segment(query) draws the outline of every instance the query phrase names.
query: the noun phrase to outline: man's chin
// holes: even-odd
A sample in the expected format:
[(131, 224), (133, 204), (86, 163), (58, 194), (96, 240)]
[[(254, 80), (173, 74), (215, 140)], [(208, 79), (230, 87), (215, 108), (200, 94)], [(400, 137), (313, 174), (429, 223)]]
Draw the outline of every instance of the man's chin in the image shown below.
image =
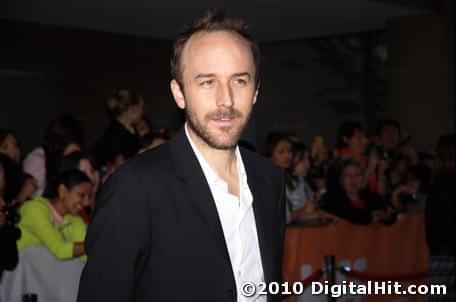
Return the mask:
[(216, 139), (212, 139), (206, 142), (209, 146), (215, 149), (222, 150), (228, 150), (233, 149), (235, 148), (237, 144), (237, 140), (231, 139), (233, 140), (224, 140)]
[(190, 123), (190, 126), (194, 133), (208, 145), (212, 148), (220, 150), (227, 150), (235, 148), (242, 132), (242, 129), (239, 129), (239, 126), (226, 126), (214, 125), (209, 123), (204, 126), (206, 127), (197, 128), (195, 129)]

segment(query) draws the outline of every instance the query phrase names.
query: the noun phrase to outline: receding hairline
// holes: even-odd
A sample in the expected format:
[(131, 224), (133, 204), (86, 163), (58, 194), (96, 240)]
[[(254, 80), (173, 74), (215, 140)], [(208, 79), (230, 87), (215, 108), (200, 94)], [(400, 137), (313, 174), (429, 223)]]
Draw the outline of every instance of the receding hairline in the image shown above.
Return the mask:
[(204, 36), (217, 35), (226, 34), (236, 38), (240, 41), (242, 41), (250, 54), (254, 74), (250, 75), (253, 78), (255, 78), (257, 73), (254, 55), (252, 50), (250, 46), (250, 42), (240, 34), (235, 31), (222, 29), (218, 30), (204, 30), (196, 32), (192, 35), (189, 38), (185, 43), (182, 48), (180, 62), (179, 70), (183, 81), (184, 68), (185, 64), (184, 63), (185, 53), (192, 41), (200, 37)]

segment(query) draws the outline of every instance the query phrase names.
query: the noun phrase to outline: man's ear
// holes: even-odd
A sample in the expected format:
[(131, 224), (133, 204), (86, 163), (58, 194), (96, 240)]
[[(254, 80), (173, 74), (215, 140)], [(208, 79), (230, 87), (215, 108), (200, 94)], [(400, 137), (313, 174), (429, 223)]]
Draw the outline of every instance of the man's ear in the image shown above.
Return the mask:
[(170, 83), (170, 88), (174, 99), (177, 105), (180, 109), (185, 109), (186, 106), (184, 94), (182, 89), (178, 82), (174, 79), (172, 79)]
[(258, 93), (259, 93), (260, 84), (259, 82), (256, 88), (253, 100), (253, 104), (255, 104), (257, 100)]

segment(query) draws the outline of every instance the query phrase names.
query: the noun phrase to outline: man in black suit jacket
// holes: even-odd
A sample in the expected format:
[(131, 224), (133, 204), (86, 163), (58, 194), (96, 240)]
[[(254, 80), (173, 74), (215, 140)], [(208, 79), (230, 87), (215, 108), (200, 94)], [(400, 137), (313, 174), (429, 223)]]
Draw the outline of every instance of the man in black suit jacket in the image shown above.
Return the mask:
[(170, 142), (130, 160), (108, 179), (97, 202), (86, 240), (88, 260), (81, 279), (78, 302), (171, 301), (281, 301), (279, 296), (263, 296), (247, 299), (242, 295), (241, 282), (280, 282), (284, 229), (284, 195), (281, 171), (267, 160), (237, 145), (257, 96), (259, 84), (259, 63), (257, 47), (247, 32), (246, 22), (217, 13), (210, 13), (190, 25), (178, 38), (173, 49), (171, 90), (176, 103), (186, 114), (186, 124)]

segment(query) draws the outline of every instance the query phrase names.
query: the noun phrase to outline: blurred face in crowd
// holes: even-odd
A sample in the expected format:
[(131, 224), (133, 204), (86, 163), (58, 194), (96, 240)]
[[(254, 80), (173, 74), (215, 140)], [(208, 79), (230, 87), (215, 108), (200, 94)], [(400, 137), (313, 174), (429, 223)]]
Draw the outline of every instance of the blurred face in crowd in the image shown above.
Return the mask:
[(291, 143), (287, 140), (284, 139), (279, 141), (272, 152), (271, 158), (274, 163), (280, 168), (283, 169), (287, 169), (290, 167), (292, 159), (292, 148)]
[(143, 105), (141, 104), (131, 105), (127, 110), (127, 113), (131, 124), (135, 124), (142, 120), (143, 112)]
[[(100, 177), (98, 171), (95, 170), (92, 166), (89, 160), (84, 158), (80, 160), (78, 169), (83, 172), (88, 176), (92, 183), (92, 194), (95, 195), (99, 187), (100, 181)], [(90, 204), (84, 204), (84, 207), (90, 206)]]
[(364, 174), (362, 170), (356, 165), (349, 165), (344, 168), (344, 169), (341, 176), (340, 183), (343, 188), (347, 194), (347, 195), (351, 196), (352, 195), (357, 195), (360, 190), (364, 187)]
[(74, 143), (71, 143), (67, 145), (64, 150), (63, 155), (64, 156), (68, 155), (74, 152), (79, 151), (81, 150), (80, 146)]
[(4, 141), (0, 146), (0, 153), (2, 153), (7, 156), (13, 160), (17, 163), (19, 162), (20, 158), (20, 150), (18, 146), (18, 144), (14, 136), (10, 134), (8, 135), (7, 135)]
[(151, 129), (150, 129), (148, 124), (145, 119), (141, 118), (135, 125), (135, 128), (138, 136), (141, 137), (149, 133)]
[(70, 214), (75, 215), (82, 210), (84, 205), (89, 203), (88, 199), (90, 198), (91, 190), (91, 184), (87, 182), (84, 182), (74, 186), (70, 189), (67, 189), (63, 184), (59, 186), (59, 200), (64, 210), (64, 214)]
[(191, 37), (185, 46), (182, 55), (182, 68), (183, 88), (175, 80), (171, 80), (171, 89), (178, 107), (185, 110), (188, 127), (190, 135), (199, 139), (212, 148), (223, 150), (230, 149), (235, 147), (248, 121), (252, 108), (257, 96), (257, 88), (255, 84), (255, 70), (253, 57), (247, 42), (238, 35), (223, 31), (207, 33), (198, 33)]
[(303, 176), (307, 175), (308, 172), (310, 168), (309, 152), (307, 151), (303, 151), (297, 161), (294, 165), (294, 173), (298, 175), (303, 175)]
[(390, 150), (394, 149), (397, 145), (399, 141), (399, 134), (398, 130), (395, 126), (391, 125), (385, 125), (382, 129), (378, 138), (379, 142), (380, 145), (386, 150)]
[(360, 154), (364, 153), (367, 147), (368, 141), (365, 135), (364, 131), (357, 129), (353, 135), (351, 137), (347, 138), (345, 136), (344, 140), (348, 147), (358, 154)]

